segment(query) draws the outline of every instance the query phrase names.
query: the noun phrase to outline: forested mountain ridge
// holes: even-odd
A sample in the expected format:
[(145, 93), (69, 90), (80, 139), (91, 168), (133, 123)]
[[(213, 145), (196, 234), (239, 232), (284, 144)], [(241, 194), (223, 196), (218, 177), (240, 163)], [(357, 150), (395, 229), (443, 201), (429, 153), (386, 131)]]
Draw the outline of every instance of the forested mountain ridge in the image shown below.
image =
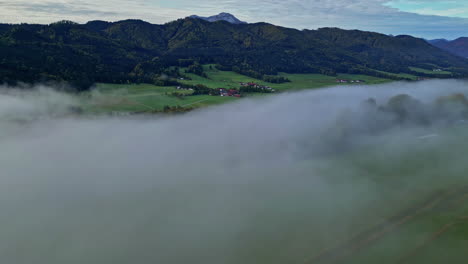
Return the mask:
[(415, 67), (431, 69), (437, 67), (448, 69), (453, 73), (450, 77), (466, 76), (468, 72), (468, 60), (452, 55), (433, 46), (423, 40), (409, 36), (401, 36), (393, 37), (378, 33), (332, 28), (325, 28), (317, 30), (299, 30), (281, 27), (265, 23), (247, 24), (232, 24), (224, 21), (210, 22), (195, 18), (185, 18), (162, 25), (151, 24), (140, 20), (128, 20), (116, 22), (93, 21), (83, 24), (64, 21), (46, 25), (21, 24), (17, 25), (0, 24), (0, 81), (8, 82), (19, 81), (33, 82), (45, 80), (64, 80), (84, 88), (95, 82), (125, 83), (130, 82), (164, 82), (161, 77), (169, 74), (172, 66), (188, 66), (194, 63), (209, 63), (218, 64), (220, 69), (234, 70), (251, 76), (274, 75), (278, 72), (299, 73), (321, 73), (331, 75), (338, 73), (360, 73), (372, 75), (384, 74), (378, 71), (397, 73), (414, 73), (410, 67)]
[(436, 40), (430, 41), (431, 44), (442, 49), (447, 51), (453, 54), (466, 58), (468, 58), (468, 37), (462, 37), (451, 41), (445, 40)]

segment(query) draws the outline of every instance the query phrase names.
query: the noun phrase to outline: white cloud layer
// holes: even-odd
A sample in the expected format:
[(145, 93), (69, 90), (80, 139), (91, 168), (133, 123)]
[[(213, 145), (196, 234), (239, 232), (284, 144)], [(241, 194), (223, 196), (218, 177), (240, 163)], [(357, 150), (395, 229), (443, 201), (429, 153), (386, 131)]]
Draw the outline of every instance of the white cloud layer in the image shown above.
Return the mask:
[[(91, 0), (0, 0), (0, 12), (2, 16), (2, 22), (15, 23), (21, 22), (38, 23), (48, 23), (63, 19), (84, 22), (97, 19), (113, 21), (131, 18), (143, 19), (153, 23), (162, 23), (193, 14), (210, 15), (224, 11), (233, 13), (241, 19), (250, 22), (264, 21), (289, 27), (315, 29), (321, 27), (336, 27), (376, 31), (389, 34), (409, 34), (429, 38), (454, 38), (468, 34), (468, 19), (451, 17), (424, 15), (414, 13), (404, 12), (392, 7), (388, 6), (389, 0), (266, 0), (253, 1), (249, 0), (201, 0), (197, 1), (179, 0), (166, 1), (158, 0), (137, 0), (133, 1), (115, 0), (103, 0), (98, 2)], [(453, 7), (439, 13), (448, 15), (453, 14)], [(430, 6), (424, 10), (431, 10)]]
[[(429, 82), (393, 83), (377, 86), (342, 86), (260, 98), (240, 100), (235, 103), (170, 117), (82, 117), (64, 116), (64, 110), (75, 104), (74, 98), (42, 88), (35, 91), (0, 89), (0, 206), (1, 210), (0, 241), (0, 264), (118, 264), (141, 263), (183, 264), (188, 263), (218, 264), (303, 263), (321, 249), (356, 234), (366, 224), (378, 223), (432, 192), (466, 181), (466, 127), (443, 129), (438, 138), (424, 141), (415, 139), (433, 132), (435, 128), (406, 126), (373, 135), (346, 129), (349, 123), (361, 129), (374, 127), (372, 120), (385, 120), (386, 115), (365, 119), (366, 110), (360, 107), (363, 100), (373, 96), (379, 104), (384, 104), (394, 95), (406, 93), (426, 103), (432, 102), (439, 96), (462, 92), (468, 95), (468, 85), (463, 81), (438, 80)], [(402, 237), (392, 234), (394, 243), (409, 240), (408, 231)], [(395, 257), (395, 250), (390, 250), (382, 258)], [(421, 229), (416, 228), (414, 241), (421, 236)], [(422, 166), (407, 166), (414, 163)]]

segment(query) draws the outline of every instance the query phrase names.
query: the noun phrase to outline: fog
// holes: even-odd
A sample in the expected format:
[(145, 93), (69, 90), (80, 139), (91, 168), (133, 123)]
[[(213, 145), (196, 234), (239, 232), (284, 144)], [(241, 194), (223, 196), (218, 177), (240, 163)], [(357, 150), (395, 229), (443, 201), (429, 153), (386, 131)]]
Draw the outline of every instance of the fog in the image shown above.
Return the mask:
[[(421, 158), (459, 139), (442, 133), (447, 124), (426, 126), (407, 124), (372, 133), (355, 131), (336, 141), (335, 126), (344, 118), (361, 128), (367, 126), (366, 120), (348, 120), (360, 116), (362, 101), (374, 97), (379, 105), (384, 104), (393, 96), (404, 93), (429, 104), (438, 97), (458, 93), (468, 94), (467, 82), (447, 80), (411, 83), (396, 83), (374, 86), (346, 86), (284, 94), (257, 99), (243, 99), (231, 104), (198, 110), (187, 114), (166, 116), (133, 116), (123, 117), (74, 115), (70, 109), (80, 105), (75, 97), (41, 86), (29, 91), (3, 87), (0, 91), (0, 262), (20, 264), (41, 263), (47, 264), (62, 263), (208, 263), (303, 263), (338, 239), (343, 239), (360, 229), (394, 213), (391, 204), (401, 203), (413, 191), (430, 192), (431, 188), (417, 183), (424, 181), (458, 182), (460, 173), (467, 169), (457, 148), (445, 149), (430, 164), (418, 163), (410, 168), (404, 164), (416, 153)], [(423, 140), (424, 136), (432, 134), (439, 136)], [(361, 221), (363, 213), (368, 220)]]

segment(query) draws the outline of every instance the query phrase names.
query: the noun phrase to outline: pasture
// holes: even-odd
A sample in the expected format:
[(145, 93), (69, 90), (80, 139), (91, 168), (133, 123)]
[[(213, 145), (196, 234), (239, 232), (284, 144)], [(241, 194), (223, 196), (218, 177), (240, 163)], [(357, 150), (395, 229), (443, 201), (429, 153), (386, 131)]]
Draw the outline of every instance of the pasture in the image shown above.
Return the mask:
[(190, 73), (185, 73), (185, 69), (181, 68), (181, 73), (186, 75), (192, 80), (181, 80), (182, 83), (194, 85), (198, 84), (202, 84), (210, 88), (229, 88), (238, 89), (240, 82), (252, 82), (271, 87), (279, 91), (285, 91), (309, 89), (321, 88), (329, 86), (340, 85), (348, 85), (352, 83), (337, 83), (337, 79), (350, 80), (362, 80), (366, 82), (360, 84), (379, 84), (389, 82), (392, 80), (364, 75), (348, 74), (339, 74), (336, 76), (329, 76), (321, 74), (297, 74), (279, 73), (279, 75), (287, 78), (292, 82), (282, 83), (283, 84), (270, 83), (230, 71), (221, 71), (216, 69), (214, 65), (204, 65), (204, 70), (208, 77), (206, 78)]
[(448, 75), (452, 74), (452, 72), (446, 70), (440, 69), (437, 71), (424, 69), (416, 67), (410, 67), (411, 70), (417, 72), (429, 74), (433, 74)]
[(235, 100), (235, 98), (227, 97), (221, 97), (204, 95), (196, 96), (174, 96), (173, 93), (189, 95), (193, 92), (186, 90), (177, 90), (176, 87), (164, 87), (147, 84), (97, 84), (93, 91), (82, 95), (84, 104), (89, 111), (94, 112), (146, 112), (161, 111), (166, 106), (175, 106), (196, 108), (219, 104)]
[[(178, 106), (183, 107), (198, 108), (235, 101), (237, 98), (204, 95), (191, 96), (192, 91), (184, 90), (179, 90), (174, 86), (165, 87), (148, 84), (111, 84), (97, 83), (92, 92), (84, 93), (82, 98), (86, 109), (91, 112), (153, 112), (162, 111), (166, 106), (170, 107), (174, 107)], [(339, 74), (336, 76), (330, 76), (319, 74), (297, 74), (279, 73), (279, 75), (288, 78), (290, 82), (278, 84), (274, 83), (270, 83), (230, 71), (223, 71), (219, 70), (213, 65), (203, 65), (207, 78), (190, 73), (185, 73), (185, 68), (181, 68), (180, 72), (184, 77), (177, 80), (183, 85), (203, 85), (213, 89), (219, 88), (232, 89), (238, 89), (241, 82), (253, 82), (262, 85), (271, 87), (278, 92), (296, 91), (307, 89), (316, 89), (326, 87), (342, 85), (371, 85), (387, 83), (393, 80), (364, 75), (348, 74)], [(417, 76), (406, 74), (392, 74), (392, 75), (416, 80)], [(256, 96), (265, 94), (255, 94), (244, 94), (244, 96)], [(337, 80), (344, 80), (349, 81), (344, 83), (337, 82)], [(362, 81), (358, 83), (350, 82), (358, 80)]]

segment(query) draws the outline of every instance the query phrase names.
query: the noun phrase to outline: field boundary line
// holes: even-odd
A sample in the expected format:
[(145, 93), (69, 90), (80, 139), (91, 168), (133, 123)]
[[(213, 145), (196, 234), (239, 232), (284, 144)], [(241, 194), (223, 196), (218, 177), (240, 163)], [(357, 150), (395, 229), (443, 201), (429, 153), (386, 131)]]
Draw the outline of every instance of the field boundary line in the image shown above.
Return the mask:
[(209, 99), (205, 99), (203, 100), (197, 101), (189, 104), (183, 105), (182, 106), (182, 107), (186, 107), (191, 105), (203, 102), (208, 100)]
[(445, 225), (440, 229), (419, 245), (410, 252), (404, 256), (397, 262), (398, 264), (403, 263), (409, 259), (410, 258), (414, 256), (421, 250), (426, 247), (430, 244), (438, 239), (452, 228), (460, 224), (462, 224), (468, 222), (468, 217), (461, 217), (459, 220)]
[[(334, 263), (340, 260), (354, 252), (362, 248), (372, 242), (382, 237), (386, 234), (411, 220), (422, 212), (435, 206), (447, 195), (457, 191), (457, 189), (450, 189), (446, 191), (439, 191), (432, 195), (427, 199), (422, 202), (420, 207), (414, 208), (415, 209), (405, 215), (405, 211), (409, 211), (413, 208), (406, 209), (400, 214), (404, 214), (400, 218), (398, 214), (389, 218), (367, 230), (377, 229), (381, 226), (380, 230), (366, 234), (367, 231), (363, 231), (342, 242), (337, 245), (325, 249), (320, 253), (311, 259), (306, 261), (305, 264), (319, 263), (323, 262)], [(364, 236), (364, 238), (355, 242), (360, 236)], [(343, 252), (333, 253), (339, 250)], [(398, 218), (394, 220), (391, 219)]]

